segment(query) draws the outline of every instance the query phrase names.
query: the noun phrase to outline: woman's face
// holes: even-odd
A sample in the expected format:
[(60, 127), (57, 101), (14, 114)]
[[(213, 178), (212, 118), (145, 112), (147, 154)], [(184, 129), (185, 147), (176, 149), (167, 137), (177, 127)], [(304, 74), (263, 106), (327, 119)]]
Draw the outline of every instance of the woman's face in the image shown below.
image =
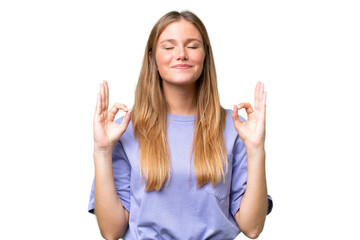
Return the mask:
[(157, 44), (155, 57), (159, 73), (163, 81), (163, 84), (182, 85), (194, 84), (200, 76), (202, 72), (205, 55), (202, 37), (200, 33), (193, 24), (185, 20), (179, 20), (168, 25), (163, 31), (159, 37)]

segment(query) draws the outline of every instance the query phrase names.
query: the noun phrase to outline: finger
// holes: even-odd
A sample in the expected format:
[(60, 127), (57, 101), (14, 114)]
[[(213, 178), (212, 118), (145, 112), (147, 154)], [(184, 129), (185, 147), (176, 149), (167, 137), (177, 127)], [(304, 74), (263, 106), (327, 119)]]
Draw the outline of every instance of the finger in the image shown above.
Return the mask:
[(131, 115), (132, 109), (129, 109), (126, 113), (123, 119), (123, 120), (120, 125), (124, 132), (126, 130), (127, 126), (128, 126), (131, 119)]
[(267, 93), (265, 90), (262, 94), (262, 96), (260, 106), (262, 110), (265, 110), (266, 106), (266, 103)]
[(259, 100), (261, 101), (263, 99), (264, 91), (264, 84), (262, 83), (260, 84), (259, 95)]
[(108, 120), (110, 121), (114, 121), (114, 119), (116, 115), (120, 109), (124, 111), (124, 112), (128, 112), (128, 110), (126, 106), (126, 105), (118, 103), (115, 103), (109, 111)]
[(259, 82), (261, 81), (257, 82), (255, 90), (255, 96), (254, 105), (255, 109), (258, 109), (259, 108), (260, 96), (260, 88), (261, 82)]
[(243, 124), (239, 116), (238, 112), (238, 108), (235, 104), (233, 107), (233, 110), (232, 117), (235, 129), (238, 131), (238, 127), (242, 125)]
[(103, 83), (100, 84), (100, 88), (101, 104), (101, 112), (106, 111), (105, 106), (105, 101), (104, 97), (105, 99), (104, 93), (105, 95), (104, 91), (104, 87)]
[(267, 94), (266, 90), (263, 94), (263, 98), (261, 104), (261, 112), (260, 110), (261, 114), (260, 113), (261, 119), (262, 117), (265, 121), (266, 109), (266, 104)]
[(105, 105), (105, 109), (108, 109), (109, 105), (109, 91), (108, 84), (106, 80), (103, 81), (103, 82), (105, 90), (105, 102), (106, 100)]
[(95, 114), (98, 115), (101, 113), (101, 97), (100, 88), (97, 94), (97, 99), (95, 111)]
[(99, 90), (100, 98), (100, 113), (104, 111), (104, 107), (103, 92), (103, 85), (101, 82)]
[(267, 93), (267, 91), (265, 91), (264, 101), (263, 101), (266, 108)]
[(233, 107), (233, 110), (232, 117), (234, 121), (240, 121), (240, 118), (238, 114), (238, 108), (235, 104)]
[(262, 82), (262, 85), (260, 89), (260, 100), (259, 107), (260, 111), (264, 112), (265, 111), (266, 99), (266, 93), (264, 89), (264, 85)]
[(243, 108), (245, 109), (247, 114), (249, 120), (249, 115), (254, 112), (254, 111), (250, 103), (240, 103), (237, 107), (239, 110)]

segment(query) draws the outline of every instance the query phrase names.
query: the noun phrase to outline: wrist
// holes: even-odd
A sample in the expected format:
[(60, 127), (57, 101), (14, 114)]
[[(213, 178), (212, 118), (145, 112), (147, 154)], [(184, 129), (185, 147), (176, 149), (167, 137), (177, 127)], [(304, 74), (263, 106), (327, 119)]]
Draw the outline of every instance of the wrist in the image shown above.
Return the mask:
[(265, 156), (265, 146), (263, 144), (259, 145), (255, 145), (245, 144), (245, 146), (247, 153), (248, 156)]
[(264, 152), (265, 147), (265, 143), (264, 141), (258, 142), (244, 141), (244, 144), (247, 150), (261, 151), (262, 149)]
[(94, 146), (94, 156), (109, 155), (109, 154), (112, 155), (113, 147), (99, 148), (101, 147)]
[(105, 166), (108, 166), (112, 161), (112, 151), (103, 149), (94, 149), (93, 156), (93, 158), (95, 166), (95, 170), (100, 168), (100, 169)]

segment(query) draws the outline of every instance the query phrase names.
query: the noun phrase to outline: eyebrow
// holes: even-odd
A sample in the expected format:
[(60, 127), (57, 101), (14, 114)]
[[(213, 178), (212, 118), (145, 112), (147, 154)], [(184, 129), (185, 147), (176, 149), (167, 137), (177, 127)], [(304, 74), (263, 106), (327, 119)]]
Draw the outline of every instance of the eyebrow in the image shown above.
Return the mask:
[[(191, 39), (188, 39), (184, 42), (186, 43), (193, 42), (191, 41), (196, 41), (200, 43), (201, 43), (203, 42), (198, 39), (194, 38), (189, 38)], [(174, 39), (164, 39), (166, 40), (162, 40), (160, 43), (160, 44), (165, 42), (169, 42), (173, 43), (177, 41)]]

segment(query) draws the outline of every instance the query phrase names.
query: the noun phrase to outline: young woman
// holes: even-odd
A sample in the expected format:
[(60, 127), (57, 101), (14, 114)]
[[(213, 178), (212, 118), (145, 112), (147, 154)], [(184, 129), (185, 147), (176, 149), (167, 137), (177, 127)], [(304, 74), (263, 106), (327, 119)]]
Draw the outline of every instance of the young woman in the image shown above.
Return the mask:
[[(94, 119), (94, 153), (95, 175), (88, 211), (95, 213), (102, 236), (107, 239), (153, 239), (234, 239), (241, 231), (250, 238), (256, 238), (263, 229), (266, 216), (272, 209), (272, 199), (267, 194), (265, 171), (265, 112), (266, 94), (263, 83), (257, 83), (255, 94), (255, 110), (248, 102), (234, 106), (233, 111), (223, 109), (220, 105), (217, 87), (216, 74), (210, 41), (203, 23), (192, 12), (170, 12), (162, 17), (155, 25), (148, 39), (135, 96), (135, 103), (131, 111), (125, 105), (116, 103), (108, 112), (109, 90), (106, 80), (100, 86)], [(248, 120), (240, 119), (238, 109), (246, 108)], [(126, 112), (125, 116), (114, 122), (114, 117), (120, 109)]]

